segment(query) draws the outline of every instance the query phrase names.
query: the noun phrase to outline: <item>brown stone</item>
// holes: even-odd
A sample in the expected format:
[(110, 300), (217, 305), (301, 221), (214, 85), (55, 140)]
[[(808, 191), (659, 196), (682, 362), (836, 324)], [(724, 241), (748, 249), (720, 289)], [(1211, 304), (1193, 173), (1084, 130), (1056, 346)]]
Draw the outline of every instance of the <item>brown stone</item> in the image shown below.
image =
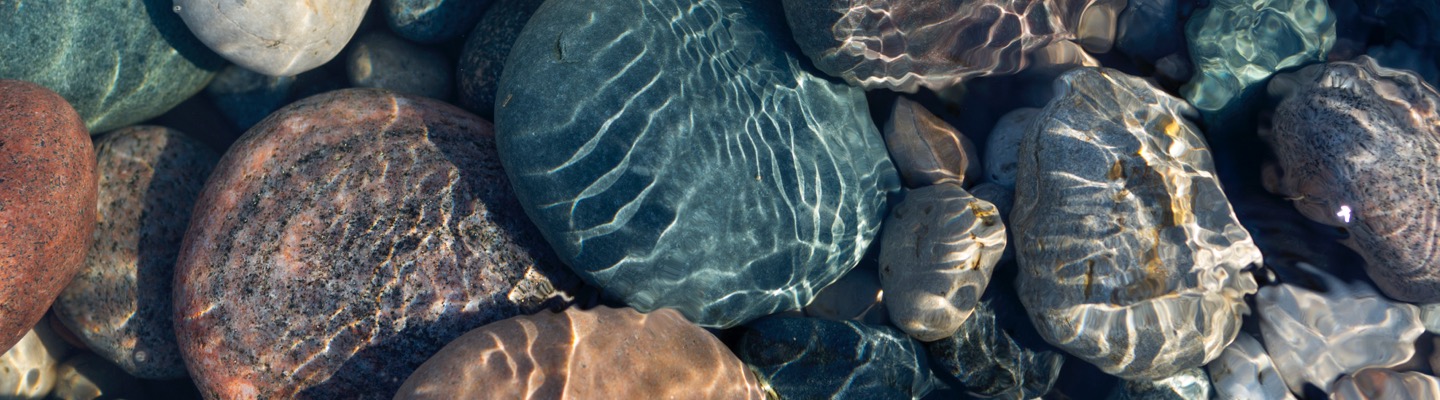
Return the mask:
[(515, 200), (495, 152), (491, 124), (449, 104), (368, 88), (326, 93), (286, 106), (250, 130), (223, 156), (199, 197), (175, 267), (175, 332), (189, 371), (206, 398), (390, 398), (406, 377), (447, 342), (487, 323), (567, 303), (559, 294), (578, 282), (556, 259)]
[(11, 80), (0, 80), (0, 349), (8, 349), (39, 321), (60, 292), (79, 270), (91, 242), (95, 221), (96, 182), (94, 153), (88, 133), (79, 116), (65, 100), (50, 90), (30, 83)]
[(455, 340), (426, 362), (405, 383), (395, 399), (440, 399), (517, 398), (572, 399), (761, 399), (766, 398), (757, 379), (745, 365), (714, 336), (685, 320), (679, 313), (666, 308), (644, 315), (634, 310), (600, 307), (586, 311), (571, 308), (562, 313), (544, 313), (507, 319), (476, 329)]

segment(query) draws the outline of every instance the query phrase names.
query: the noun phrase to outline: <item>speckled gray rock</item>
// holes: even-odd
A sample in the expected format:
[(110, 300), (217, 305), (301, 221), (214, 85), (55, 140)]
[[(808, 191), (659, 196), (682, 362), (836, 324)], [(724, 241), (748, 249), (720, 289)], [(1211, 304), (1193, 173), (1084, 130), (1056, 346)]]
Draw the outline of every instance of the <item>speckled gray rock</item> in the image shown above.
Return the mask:
[(85, 267), (63, 291), (52, 307), (59, 319), (82, 339), (89, 348), (137, 377), (149, 379), (171, 379), (187, 375), (174, 337), (171, 295), (175, 261), (197, 197), (219, 155), (203, 144), (177, 131), (151, 125), (123, 129), (107, 134), (96, 143), (98, 186), (95, 240), (87, 254)]
[(499, 81), (512, 46), (531, 16), (545, 0), (507, 0), (498, 2), (489, 8), (470, 32), (463, 48), (457, 68), (458, 94), (460, 105), (482, 117), (491, 118), (494, 114)]
[[(425, 43), (433, 43), (445, 41), (459, 36), (472, 29), (487, 7), (491, 6), (492, 0), (379, 0), (390, 28), (399, 35), (409, 40)], [(503, 0), (502, 3), (515, 0)]]
[(1379, 368), (1363, 370), (1351, 375), (1343, 377), (1335, 383), (1330, 393), (1331, 400), (1431, 400), (1440, 398), (1440, 380), (1433, 376), (1417, 372), (1398, 372)]
[(1434, 177), (1440, 177), (1440, 95), (1411, 72), (1387, 69), (1362, 56), (1355, 62), (1335, 62), (1307, 67), (1291, 75), (1276, 77), (1270, 85), (1271, 94), (1284, 95), (1272, 118), (1272, 127), (1261, 135), (1273, 147), (1283, 173), (1278, 190), (1283, 195), (1294, 200), (1295, 207), (1312, 220), (1346, 228), (1351, 237), (1343, 242), (1366, 258), (1366, 272), (1386, 295), (1402, 301), (1420, 303), (1440, 302), (1440, 231), (1433, 228), (1440, 220), (1440, 194), (1431, 189)]
[(253, 71), (272, 76), (292, 76), (319, 66), (332, 59), (344, 48), (356, 31), (372, 0), (310, 0), (302, 1), (280, 0), (174, 0), (174, 10), (196, 36), (212, 50), (234, 63)]
[(1027, 130), (1041, 110), (1033, 108), (1020, 108), (1005, 114), (999, 119), (987, 139), (984, 157), (984, 169), (990, 182), (1007, 187), (1014, 188), (1016, 174), (1018, 170), (1019, 146)]
[(57, 376), (56, 368), (72, 349), (51, 330), (46, 320), (42, 320), (35, 328), (25, 333), (18, 343), (0, 355), (0, 398), (13, 399), (41, 398), (54, 387)]
[(1172, 376), (1156, 380), (1126, 380), (1116, 388), (1110, 397), (1111, 400), (1207, 400), (1211, 398), (1211, 382), (1204, 369), (1196, 367), (1183, 370)]
[(400, 93), (445, 100), (450, 97), (453, 85), (453, 66), (440, 51), (410, 43), (382, 31), (374, 31), (353, 40), (346, 61), (347, 75), (352, 86), (387, 89)]
[(96, 355), (88, 353), (81, 353), (66, 360), (56, 368), (57, 378), (53, 391), (49, 395), (49, 399), (54, 400), (140, 399), (147, 398), (157, 398), (154, 394), (148, 393), (138, 378), (128, 374), (121, 368)]
[(414, 369), (450, 340), (485, 323), (568, 303), (559, 297), (577, 282), (551, 254), (517, 203), (495, 154), (490, 124), (447, 103), (372, 89), (349, 89), (316, 96), (287, 106), (251, 130), (226, 152), (201, 194), (175, 267), (175, 331), (190, 372), (207, 397), (389, 398)]
[(894, 207), (885, 222), (879, 259), (881, 284), (885, 294), (885, 303), (893, 324), (920, 341), (934, 341), (953, 335), (970, 315), (989, 282), (993, 270), (1005, 248), (1005, 227), (994, 205), (974, 197), (952, 181), (909, 191), (904, 200)]
[(1206, 366), (1218, 399), (1257, 399), (1294, 400), (1294, 396), (1289, 390), (1262, 344), (1255, 337), (1242, 332), (1217, 358)]
[(904, 97), (897, 97), (889, 119), (882, 130), (890, 156), (907, 187), (918, 188), (945, 182), (974, 185), (981, 175), (980, 159), (974, 145), (966, 136), (919, 104)]
[(1110, 69), (1083, 68), (1070, 71), (1055, 82), (1057, 95), (1036, 118), (1021, 143), (1015, 209), (1011, 219), (1020, 268), (1017, 283), (1020, 297), (1041, 335), (1051, 343), (1113, 375), (1128, 379), (1158, 379), (1210, 362), (1234, 338), (1248, 309), (1242, 298), (1258, 288), (1247, 267), (1262, 261), (1260, 252), (1235, 217), (1217, 179), (1208, 147), (1197, 129), (1184, 118), (1196, 114), (1189, 105), (1142, 80)]

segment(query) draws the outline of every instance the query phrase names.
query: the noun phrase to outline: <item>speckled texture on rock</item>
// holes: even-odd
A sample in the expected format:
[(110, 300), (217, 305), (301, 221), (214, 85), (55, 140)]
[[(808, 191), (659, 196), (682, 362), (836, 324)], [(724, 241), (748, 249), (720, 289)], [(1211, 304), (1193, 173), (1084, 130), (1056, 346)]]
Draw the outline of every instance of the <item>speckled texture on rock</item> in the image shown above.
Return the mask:
[(1057, 95), (1038, 116), (1021, 143), (1015, 210), (1010, 220), (1020, 267), (1017, 283), (1021, 299), (1040, 333), (1051, 343), (1113, 375), (1128, 379), (1159, 379), (1211, 361), (1234, 338), (1248, 309), (1242, 297), (1258, 289), (1248, 267), (1261, 261), (1261, 254), (1237, 220), (1220, 186), (1207, 144), (1186, 117), (1196, 114), (1191, 106), (1138, 78), (1110, 69), (1083, 68), (1070, 71), (1055, 82)]
[(922, 397), (933, 389), (933, 380), (925, 355), (919, 344), (899, 330), (885, 326), (873, 326), (851, 321), (837, 321), (809, 318), (767, 317), (743, 326), (735, 353), (768, 383), (780, 399), (913, 399)]
[(414, 372), (397, 394), (396, 399), (478, 399), (482, 398), (651, 399), (766, 399), (759, 380), (735, 355), (710, 333), (689, 323), (679, 313), (665, 308), (645, 315), (628, 308), (600, 307), (585, 311), (572, 308), (560, 313), (545, 312), (503, 320), (471, 331), (447, 345)]
[(1378, 368), (1365, 370), (1340, 378), (1329, 392), (1332, 400), (1431, 400), (1440, 398), (1440, 380), (1433, 376), (1417, 372), (1399, 372)]
[(346, 60), (347, 75), (352, 87), (382, 88), (405, 94), (409, 94), (441, 100), (447, 100), (452, 92), (453, 66), (440, 51), (410, 43), (382, 31), (366, 33), (355, 39), (350, 46)]
[(882, 130), (890, 156), (907, 187), (918, 188), (945, 182), (969, 185), (976, 184), (981, 174), (979, 155), (973, 143), (963, 134), (916, 102), (904, 97), (897, 97), (889, 119)]
[(16, 343), (0, 356), (0, 398), (11, 399), (31, 399), (42, 398), (54, 387), (57, 376), (56, 368), (72, 349), (50, 329), (48, 322), (42, 322), (29, 331)]
[(8, 349), (41, 319), (59, 293), (84, 266), (85, 250), (90, 246), (95, 225), (96, 179), (93, 146), (80, 117), (60, 95), (31, 83), (0, 79), (0, 349)]
[[(492, 0), (380, 0), (390, 28), (398, 35), (407, 39), (423, 43), (437, 43), (458, 37), (473, 28), (487, 7), (491, 6)], [(501, 0), (500, 3), (513, 2), (517, 0)]]
[(1346, 228), (1351, 236), (1344, 242), (1366, 258), (1365, 271), (1385, 294), (1399, 300), (1420, 303), (1440, 302), (1440, 231), (1435, 228), (1440, 219), (1440, 197), (1431, 181), (1440, 174), (1440, 95), (1412, 73), (1380, 67), (1364, 55), (1355, 62), (1334, 62), (1305, 68), (1292, 75), (1273, 79), (1270, 92), (1286, 96), (1276, 108), (1271, 129), (1261, 135), (1272, 147), (1284, 172), (1277, 191), (1294, 201), (1295, 207), (1312, 220)]
[(1168, 377), (1156, 380), (1127, 380), (1118, 386), (1110, 398), (1112, 400), (1209, 400), (1211, 396), (1211, 382), (1204, 369), (1196, 367), (1183, 370), (1176, 374)]
[(272, 76), (292, 76), (319, 66), (334, 58), (352, 38), (372, 1), (370, 0), (308, 0), (304, 1), (282, 0), (174, 0), (173, 12), (178, 13), (190, 30), (208, 47), (232, 62), (253, 71)]
[(466, 39), (457, 68), (457, 78), (459, 85), (459, 104), (482, 117), (490, 118), (494, 115), (499, 81), (512, 46), (531, 16), (545, 0), (505, 0), (491, 6), (484, 14)]
[(290, 105), (272, 115), (241, 138), (220, 161), (199, 199), (175, 269), (175, 329), (190, 373), (207, 397), (389, 398), (411, 372), (447, 342), (482, 324), (564, 303), (557, 296), (576, 282), (550, 253), (514, 199), (494, 150), (490, 124), (444, 102), (370, 89), (350, 89), (319, 95)]
[(1206, 366), (1218, 399), (1259, 399), (1292, 400), (1296, 398), (1290, 392), (1264, 347), (1256, 338), (1247, 333), (1241, 333), (1217, 358)]
[(171, 379), (187, 375), (175, 338), (172, 321), (172, 287), (175, 261), (197, 197), (219, 156), (207, 146), (177, 131), (155, 126), (137, 126), (111, 132), (96, 142), (98, 193), (95, 239), (86, 256), (85, 267), (63, 291), (53, 306), (57, 316), (94, 351), (131, 374), (145, 379)]

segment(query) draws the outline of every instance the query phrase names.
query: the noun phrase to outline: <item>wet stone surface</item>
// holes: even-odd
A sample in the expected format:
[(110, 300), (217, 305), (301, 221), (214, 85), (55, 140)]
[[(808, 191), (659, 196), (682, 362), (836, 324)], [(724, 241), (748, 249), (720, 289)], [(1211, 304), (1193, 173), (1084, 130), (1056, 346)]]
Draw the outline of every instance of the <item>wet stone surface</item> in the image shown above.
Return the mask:
[(1294, 400), (1294, 396), (1289, 390), (1272, 360), (1259, 340), (1247, 333), (1241, 333), (1221, 354), (1218, 358), (1207, 365), (1207, 371), (1214, 387), (1216, 396), (1227, 399), (1259, 399)]
[(1018, 400), (1037, 398), (1050, 392), (1066, 360), (1064, 355), (1058, 352), (1021, 344), (1014, 336), (1017, 324), (1006, 319), (1020, 318), (1024, 315), (1011, 316), (1006, 314), (1023, 314), (1023, 310), (1010, 293), (1008, 298), (987, 298), (977, 304), (973, 313), (954, 335), (924, 345), (936, 374), (945, 380), (952, 379), (968, 392), (980, 397)]
[(895, 102), (889, 119), (882, 130), (890, 156), (907, 187), (918, 188), (945, 182), (969, 185), (975, 185), (981, 176), (979, 154), (971, 140), (918, 103), (900, 96)]
[(1109, 399), (1116, 400), (1207, 400), (1211, 398), (1211, 382), (1204, 369), (1200, 368), (1189, 368), (1169, 377), (1156, 380), (1127, 380), (1118, 387)]
[(837, 321), (809, 318), (770, 317), (750, 323), (739, 329), (742, 333), (735, 350), (740, 359), (753, 368), (780, 398), (887, 399), (920, 398), (932, 390), (934, 383), (925, 355), (919, 344), (899, 330), (884, 326), (873, 326), (851, 321)]

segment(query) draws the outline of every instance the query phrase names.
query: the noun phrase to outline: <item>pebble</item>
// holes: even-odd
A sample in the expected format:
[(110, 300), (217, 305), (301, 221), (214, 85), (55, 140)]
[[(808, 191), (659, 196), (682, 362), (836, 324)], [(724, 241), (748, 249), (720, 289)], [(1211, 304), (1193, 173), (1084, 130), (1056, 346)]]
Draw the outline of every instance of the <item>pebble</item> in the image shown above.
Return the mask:
[(508, 0), (499, 2), (489, 8), (470, 32), (461, 52), (456, 74), (459, 88), (459, 104), (480, 116), (490, 118), (494, 116), (498, 86), (507, 58), (515, 41), (528, 21), (545, 0)]
[(1383, 369), (1372, 368), (1360, 371), (1354, 374), (1343, 377), (1337, 381), (1330, 395), (1332, 400), (1427, 400), (1440, 398), (1440, 380), (1433, 376), (1415, 372), (1399, 372)]
[(1182, 95), (1200, 111), (1208, 113), (1218, 112), (1250, 94), (1252, 86), (1263, 81), (1279, 70), (1324, 60), (1336, 40), (1335, 17), (1324, 0), (1212, 0), (1209, 6), (1197, 12), (1187, 23), (1186, 32), (1191, 57), (1198, 73), (1181, 90)]
[(1295, 396), (1291, 394), (1275, 365), (1263, 346), (1256, 338), (1247, 333), (1241, 333), (1216, 359), (1206, 366), (1217, 397), (1223, 399), (1261, 399), (1294, 400)]
[[(1001, 221), (1008, 226), (1010, 223), (1010, 219), (1014, 204), (1014, 188), (986, 181), (967, 189), (976, 198), (991, 203), (999, 213)], [(1007, 245), (1004, 250), (999, 261), (999, 265), (1012, 264), (1015, 258), (1016, 247), (1012, 245)], [(1007, 229), (1005, 238), (1007, 244), (1014, 243), (1013, 231)]]
[(138, 399), (148, 399), (157, 397), (147, 391), (139, 379), (126, 373), (122, 368), (94, 354), (82, 353), (69, 358), (56, 369), (58, 376), (53, 390), (48, 397), (54, 400)]
[(766, 399), (759, 380), (725, 345), (705, 330), (689, 323), (677, 312), (664, 308), (645, 315), (628, 308), (615, 309), (602, 306), (591, 310), (568, 309), (561, 313), (546, 312), (507, 319), (472, 330), (444, 347), (414, 372), (394, 398), (399, 399), (555, 398), (583, 399), (602, 398), (633, 399)]
[(276, 77), (291, 76), (313, 69), (329, 61), (339, 54), (355, 33), (372, 0), (310, 0), (299, 2), (288, 0), (174, 0), (173, 9), (201, 42), (226, 59), (249, 70)]
[(1422, 324), (1429, 333), (1440, 335), (1440, 303), (1432, 303), (1419, 306)]
[(1126, 380), (1116, 388), (1109, 398), (1113, 400), (1207, 400), (1211, 398), (1211, 382), (1204, 369), (1196, 367), (1183, 370), (1172, 376), (1156, 380)]
[(1019, 164), (1019, 146), (1027, 131), (1041, 110), (1036, 108), (1019, 108), (1007, 113), (999, 119), (987, 139), (984, 157), (984, 169), (987, 174), (988, 181), (1009, 188), (1014, 188)]
[(453, 65), (440, 51), (420, 46), (380, 31), (376, 31), (362, 35), (351, 44), (346, 62), (349, 81), (352, 87), (359, 87), (387, 89), (400, 93), (445, 100), (451, 96), (454, 76)]
[(884, 301), (878, 268), (873, 263), (859, 265), (833, 283), (821, 290), (810, 303), (803, 308), (803, 316), (842, 321), (849, 320), (875, 325), (884, 325), (890, 322)]
[(852, 321), (837, 321), (809, 318), (769, 317), (752, 322), (739, 329), (741, 337), (736, 345), (736, 354), (765, 381), (780, 399), (910, 399), (921, 398), (932, 390), (934, 383), (925, 356), (919, 344), (900, 331), (886, 326), (871, 326)]
[(0, 398), (14, 399), (43, 398), (54, 387), (57, 376), (56, 366), (73, 350), (51, 330), (47, 323), (42, 322), (26, 332), (21, 339), (0, 356)]
[(262, 397), (389, 398), (411, 372), (448, 341), (489, 322), (565, 304), (562, 293), (576, 285), (525, 218), (493, 149), (490, 123), (439, 101), (372, 89), (349, 89), (316, 96), (287, 106), (251, 130), (228, 150), (202, 191), (176, 265), (175, 292), (176, 335), (192, 376), (207, 398)]
[(918, 103), (903, 97), (897, 97), (889, 118), (882, 131), (889, 153), (906, 187), (918, 188), (945, 182), (974, 185), (981, 176), (979, 157), (974, 145), (966, 136)]
[[(456, 38), (473, 28), (487, 7), (491, 7), (492, 0), (380, 0), (390, 28), (398, 35), (406, 39), (422, 43), (437, 43)], [(502, 3), (515, 0), (503, 0)]]
[(292, 76), (280, 77), (273, 77), (251, 71), (239, 66), (231, 65), (220, 72), (206, 88), (205, 93), (216, 105), (221, 112), (237, 130), (242, 132), (249, 129), (276, 110), (288, 103), (291, 94), (297, 83), (297, 77)]
[(923, 343), (937, 375), (948, 375), (969, 393), (977, 397), (1022, 400), (1039, 398), (1049, 393), (1059, 376), (1066, 359), (1062, 353), (1020, 344), (1013, 335), (1017, 328), (1006, 320), (1008, 314), (1017, 314), (1023, 319), (1023, 311), (1015, 301), (1005, 302), (989, 298), (980, 300), (972, 314), (954, 335), (933, 342)]

